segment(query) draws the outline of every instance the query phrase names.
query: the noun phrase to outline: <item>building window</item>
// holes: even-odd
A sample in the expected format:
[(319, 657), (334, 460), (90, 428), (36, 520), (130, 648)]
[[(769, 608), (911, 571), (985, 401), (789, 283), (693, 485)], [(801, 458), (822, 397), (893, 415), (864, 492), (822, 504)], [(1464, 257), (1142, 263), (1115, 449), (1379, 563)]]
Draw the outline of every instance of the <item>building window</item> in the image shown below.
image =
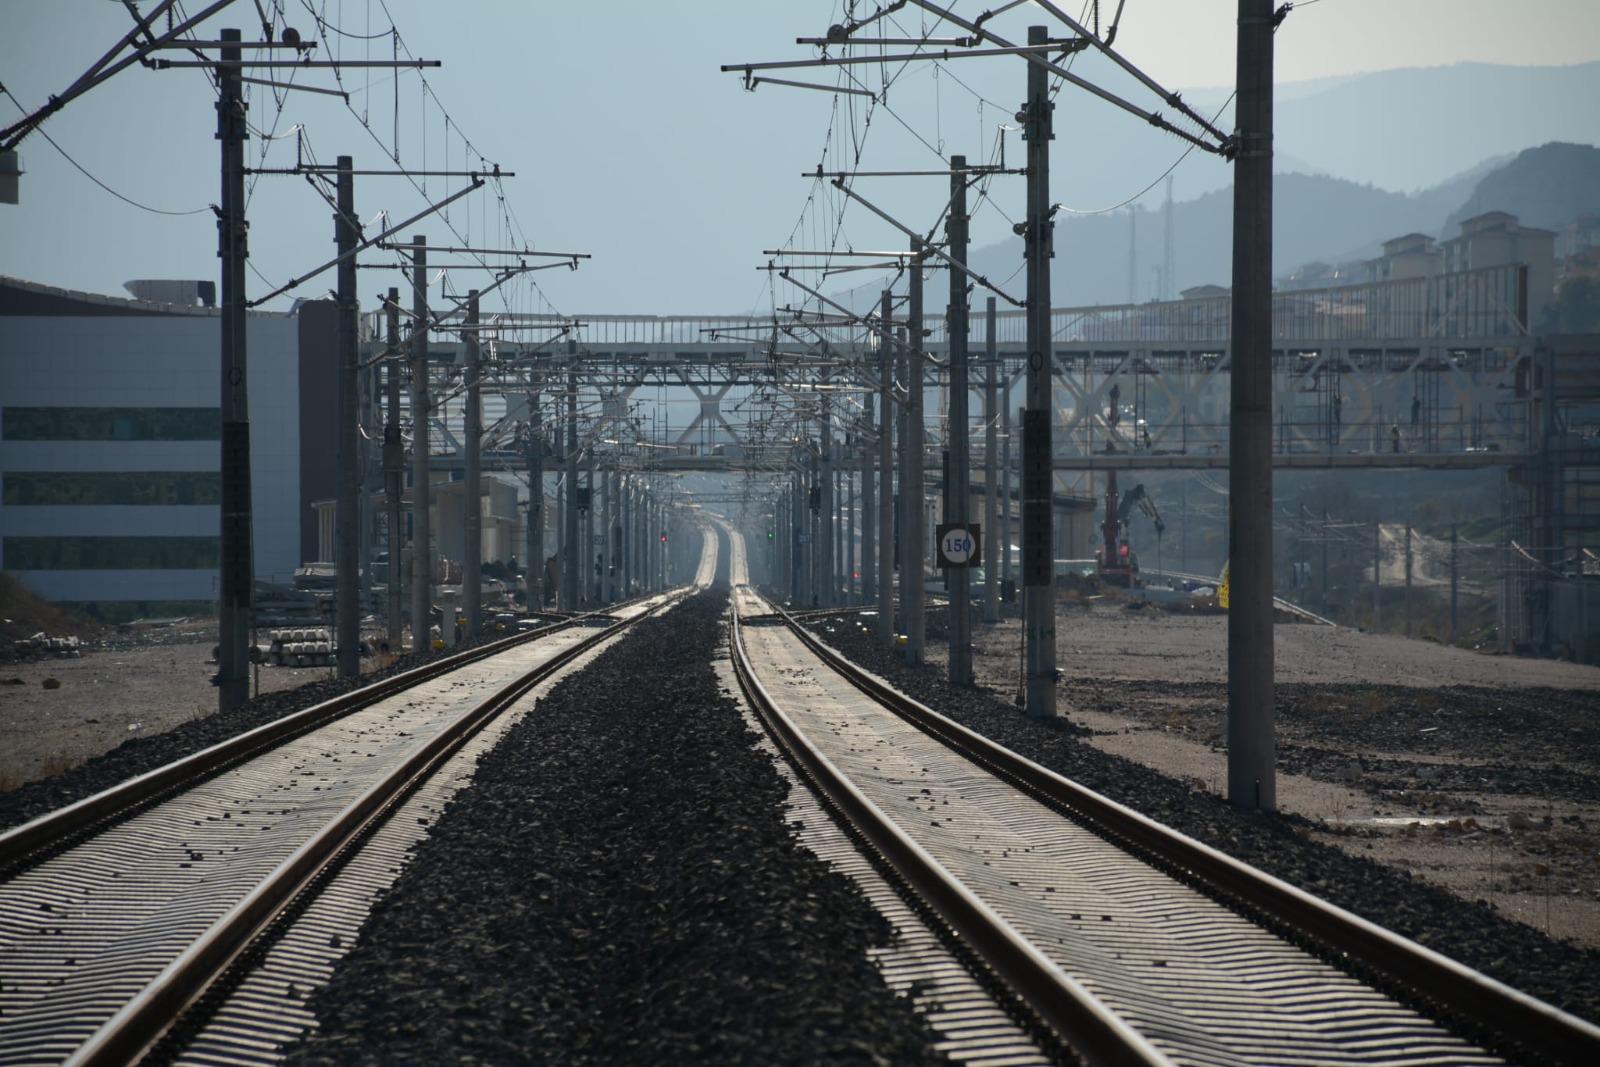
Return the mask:
[(64, 537), (7, 537), (3, 542), (3, 570), (122, 570), (211, 569), (219, 565), (220, 541), (218, 537), (146, 536), (127, 537), (68, 536)]
[(215, 506), (220, 503), (220, 474), (216, 472), (5, 472), (1, 477), (0, 503), (9, 506), (172, 505)]
[(40, 407), (6, 407), (0, 410), (4, 440), (35, 441), (89, 440), (94, 441), (220, 441), (220, 409), (187, 407), (142, 408)]

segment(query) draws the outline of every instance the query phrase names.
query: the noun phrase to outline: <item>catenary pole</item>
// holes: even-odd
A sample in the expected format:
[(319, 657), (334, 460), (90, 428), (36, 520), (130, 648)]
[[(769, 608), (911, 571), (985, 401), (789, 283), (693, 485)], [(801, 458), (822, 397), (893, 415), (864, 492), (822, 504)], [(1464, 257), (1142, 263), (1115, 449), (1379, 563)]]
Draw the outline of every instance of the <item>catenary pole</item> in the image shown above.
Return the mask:
[(668, 545), (665, 540), (667, 520), (667, 508), (664, 490), (661, 498), (655, 503), (654, 512), (656, 517), (653, 541), (656, 552), (656, 589), (660, 591), (666, 589), (666, 558)]
[(907, 458), (905, 483), (901, 490), (905, 505), (906, 524), (901, 561), (907, 618), (906, 662), (918, 666), (925, 660), (926, 604), (924, 572), (925, 528), (924, 460), (925, 436), (923, 405), (925, 364), (923, 329), (923, 242), (913, 238), (908, 279), (908, 358), (906, 420), (907, 432), (902, 446)]
[(388, 558), (386, 627), (388, 646), (392, 655), (399, 656), (402, 648), (404, 617), (403, 583), (404, 567), (404, 540), (401, 529), (404, 462), (404, 452), (400, 426), (400, 393), (401, 365), (399, 319), (399, 289), (391, 287), (385, 300), (387, 357), (384, 362), (386, 397), (383, 455)]
[(863, 395), (864, 429), (860, 444), (860, 479), (861, 579), (859, 587), (859, 602), (863, 604), (876, 603), (879, 591), (877, 585), (877, 523), (875, 453), (874, 397), (868, 392)]
[(595, 569), (594, 529), (596, 520), (596, 450), (591, 446), (585, 459), (585, 485), (583, 498), (588, 506), (581, 508), (582, 532), (580, 538), (583, 586), (580, 599), (592, 605), (599, 597), (599, 578)]
[(857, 511), (856, 476), (853, 449), (846, 449), (846, 465), (843, 474), (845, 488), (842, 518), (845, 558), (843, 570), (846, 595), (843, 604), (850, 605), (858, 604), (858, 593), (856, 583), (857, 565), (857, 541), (856, 518)]
[(642, 491), (641, 516), (641, 561), (644, 568), (644, 591), (651, 592), (655, 591), (655, 553), (657, 544), (654, 530), (655, 522), (655, 495), (652, 480), (647, 482)]
[(1238, 0), (1237, 83), (1233, 253), (1230, 460), (1230, 605), (1228, 615), (1228, 764), (1229, 800), (1237, 808), (1276, 811), (1275, 767), (1271, 411), (1271, 280), (1272, 260), (1273, 0)]
[(773, 498), (771, 519), (768, 527), (769, 537), (768, 549), (770, 572), (767, 583), (776, 590), (781, 590), (780, 569), (786, 548), (787, 526), (786, 500), (783, 493), (777, 492)]
[(895, 533), (894, 510), (894, 402), (893, 398), (894, 356), (891, 291), (885, 289), (881, 298), (879, 350), (878, 362), (880, 427), (878, 443), (879, 469), (878, 524), (879, 551), (877, 585), (879, 639), (887, 647), (893, 647), (895, 633), (894, 570)]
[(578, 611), (581, 558), (577, 543), (579, 534), (577, 500), (578, 476), (577, 395), (578, 391), (576, 370), (569, 370), (567, 376), (567, 403), (564, 463), (563, 523), (561, 569), (562, 609), (568, 611)]
[(414, 650), (426, 652), (431, 648), (432, 559), (431, 555), (429, 426), (431, 417), (429, 383), (427, 270), (426, 237), (416, 234), (412, 240), (413, 321), (411, 343), (412, 482), (411, 620)]
[(821, 606), (818, 588), (820, 581), (820, 568), (818, 556), (821, 540), (821, 488), (819, 482), (819, 454), (813, 449), (809, 454), (807, 463), (808, 531), (806, 561), (806, 579), (805, 586), (807, 603), (813, 608)]
[(804, 470), (797, 466), (791, 475), (789, 490), (790, 502), (791, 530), (789, 566), (789, 598), (792, 605), (804, 606), (803, 565), (804, 539), (808, 526), (809, 509), (804, 497)]
[(1000, 409), (1001, 427), (1001, 461), (1000, 482), (1001, 534), (1000, 557), (1001, 576), (1005, 581), (1014, 579), (1012, 552), (1013, 530), (1012, 514), (1013, 510), (1013, 453), (1012, 449), (1011, 380), (1008, 371), (1002, 366), (997, 368), (1001, 381)]
[(528, 395), (529, 407), (529, 426), (526, 440), (529, 490), (528, 506), (525, 530), (524, 572), (527, 589), (527, 606), (530, 611), (543, 607), (542, 586), (544, 557), (543, 540), (544, 509), (543, 472), (543, 436), (540, 411), (540, 397), (537, 392)]
[(599, 471), (601, 498), (601, 517), (600, 526), (602, 543), (599, 552), (597, 580), (599, 601), (608, 603), (614, 600), (613, 586), (614, 580), (614, 559), (612, 550), (614, 513), (613, 480), (609, 467), (601, 467)]
[(839, 604), (848, 603), (850, 576), (844, 557), (845, 543), (848, 538), (845, 501), (845, 476), (838, 463), (837, 451), (839, 446), (835, 444), (835, 460), (832, 473), (833, 483), (833, 550), (835, 580), (833, 592), (833, 600)]
[(998, 411), (996, 405), (997, 316), (995, 298), (991, 296), (986, 302), (985, 377), (984, 383), (985, 471), (984, 518), (982, 530), (984, 566), (986, 577), (983, 618), (986, 623), (998, 623), (999, 555), (999, 537), (997, 487), (998, 477), (997, 434)]
[(218, 707), (225, 712), (244, 703), (249, 697), (249, 649), (252, 624), (254, 581), (252, 530), (252, 502), (247, 378), (245, 265), (248, 253), (244, 184), (244, 146), (247, 133), (247, 106), (242, 97), (240, 31), (223, 29), (220, 39), (236, 46), (221, 48), (218, 76), (218, 139), (221, 145), (221, 182), (218, 230), (221, 265), (220, 368), (221, 455), (220, 460), (221, 500), (218, 618)]
[(464, 373), (466, 381), (463, 427), (464, 467), (463, 496), (463, 576), (462, 587), (467, 638), (474, 641), (481, 633), (482, 597), (481, 572), (481, 462), (482, 416), (481, 389), (481, 352), (479, 344), (479, 290), (469, 290), (465, 316)]
[(610, 599), (614, 602), (626, 599), (628, 595), (624, 578), (624, 567), (626, 516), (626, 477), (618, 464), (613, 469), (613, 520), (611, 550), (612, 591)]
[(898, 603), (897, 638), (910, 632), (910, 611), (908, 587), (909, 569), (906, 564), (909, 549), (908, 544), (910, 487), (909, 472), (910, 455), (907, 444), (909, 437), (909, 381), (911, 362), (907, 325), (898, 327), (898, 379), (907, 395), (900, 398), (896, 411), (897, 423), (897, 478), (895, 545)]
[(836, 569), (836, 516), (831, 407), (827, 394), (823, 394), (820, 406), (817, 486), (819, 491), (818, 531), (821, 536), (820, 543), (816, 544), (814, 556), (817, 563), (817, 603), (819, 607), (832, 608), (838, 585)]
[[(1028, 64), (1028, 97), (1023, 114), (1024, 137), (1027, 141), (1027, 215), (1025, 225), (1025, 254), (1027, 258), (1027, 378), (1022, 451), (1022, 548), (1025, 667), (1024, 706), (1029, 718), (1048, 718), (1056, 716), (1056, 642), (1053, 562), (1052, 363), (1050, 259), (1053, 255), (1053, 226), (1049, 182), (1049, 162), (1053, 125), (1047, 70), (1036, 64)], [(1046, 44), (1048, 35), (1046, 26), (1029, 27), (1029, 45)]]
[(378, 395), (380, 368), (376, 363), (358, 367), (358, 437), (356, 453), (359, 466), (358, 477), (357, 523), (358, 527), (358, 610), (363, 617), (376, 607), (374, 553), (376, 547), (374, 503), (382, 489), (381, 463), (374, 452), (374, 434), (368, 432), (368, 426), (381, 435), (382, 415), (381, 402)]
[(632, 524), (634, 517), (633, 486), (633, 475), (620, 475), (619, 491), (618, 551), (619, 555), (618, 563), (620, 579), (620, 590), (619, 599), (629, 599), (633, 596), (632, 585), (633, 549), (631, 541)]
[(623, 476), (614, 459), (608, 478), (610, 516), (607, 526), (608, 602), (615, 603), (623, 598), (620, 587), (621, 575), (622, 498)]
[[(949, 270), (949, 305), (947, 311), (947, 354), (949, 370), (949, 462), (944, 522), (966, 525), (970, 520), (970, 446), (968, 336), (969, 332), (968, 283), (961, 271)], [(970, 608), (970, 569), (961, 566), (946, 572), (949, 606), (948, 680), (955, 686), (971, 686), (973, 679), (972, 616)], [(951, 155), (951, 194), (946, 223), (946, 237), (952, 259), (966, 263), (968, 238), (966, 156)], [(982, 532), (993, 535), (992, 527)]]
[(355, 678), (360, 672), (360, 546), (361, 542), (358, 425), (358, 379), (359, 375), (357, 269), (354, 249), (361, 239), (355, 213), (352, 156), (338, 156), (337, 161), (335, 229), (336, 249), (341, 258), (336, 271), (337, 338), (338, 343), (336, 460), (338, 469), (335, 515), (335, 641), (338, 675)]

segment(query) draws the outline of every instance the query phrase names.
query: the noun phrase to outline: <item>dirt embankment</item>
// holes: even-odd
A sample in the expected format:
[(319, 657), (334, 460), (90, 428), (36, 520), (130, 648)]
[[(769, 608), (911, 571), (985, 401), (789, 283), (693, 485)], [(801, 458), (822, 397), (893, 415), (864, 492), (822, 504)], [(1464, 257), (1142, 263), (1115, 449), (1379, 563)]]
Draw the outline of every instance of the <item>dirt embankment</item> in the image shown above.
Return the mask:
[(37, 658), (25, 647), (30, 638), (42, 633), (52, 637), (76, 637), (82, 642), (91, 642), (103, 636), (107, 631), (100, 623), (41, 599), (26, 588), (15, 576), (0, 572), (0, 664)]

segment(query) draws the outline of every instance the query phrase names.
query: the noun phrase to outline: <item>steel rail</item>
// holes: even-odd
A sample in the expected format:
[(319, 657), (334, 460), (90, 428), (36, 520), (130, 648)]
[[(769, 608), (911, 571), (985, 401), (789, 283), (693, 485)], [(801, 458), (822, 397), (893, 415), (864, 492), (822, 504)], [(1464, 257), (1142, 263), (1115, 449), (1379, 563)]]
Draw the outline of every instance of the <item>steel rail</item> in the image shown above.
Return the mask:
[(830, 762), (781, 710), (755, 674), (744, 645), (738, 612), (733, 613), (730, 641), (733, 662), (740, 684), (770, 732), (829, 800), (941, 918), (1060, 1037), (1091, 1064), (1139, 1067), (1169, 1067), (1173, 1062), (1040, 951), (929, 854)]
[(1454, 1019), (1492, 1034), (1497, 1045), (1531, 1062), (1587, 1067), (1600, 1061), (1600, 1028), (1251, 866), (1060, 775), (950, 719), (888, 685), (828, 647), (768, 598), (772, 612), (823, 662), (866, 694), (933, 738), (1050, 805), (1092, 825), (1110, 839), (1145, 853), (1223, 897), (1311, 938), (1346, 963), (1379, 975)]
[(131, 815), (152, 800), (180, 786), (204, 780), (277, 745), (390, 696), (474, 662), (577, 625), (604, 612), (574, 617), (521, 634), (512, 635), (411, 669), (264, 724), (9, 829), (0, 833), (0, 879), (23, 867), (30, 856), (53, 847), (87, 829), (105, 824), (116, 817)]
[(523, 674), (447, 726), (359, 796), (276, 867), (258, 886), (233, 906), (114, 1015), (65, 1062), (72, 1067), (105, 1067), (132, 1062), (143, 1056), (296, 896), (374, 821), (379, 819), (414, 786), (432, 774), (481, 729), (539, 684), (588, 651), (687, 595), (679, 591), (639, 614), (613, 623)]

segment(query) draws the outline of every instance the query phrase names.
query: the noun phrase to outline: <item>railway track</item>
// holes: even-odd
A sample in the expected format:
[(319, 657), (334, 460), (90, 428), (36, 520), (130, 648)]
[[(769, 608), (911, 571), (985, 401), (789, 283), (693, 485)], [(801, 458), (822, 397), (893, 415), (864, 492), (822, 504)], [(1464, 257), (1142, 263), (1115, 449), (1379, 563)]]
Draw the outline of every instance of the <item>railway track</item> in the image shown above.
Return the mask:
[[(183, 1063), (272, 1063), (281, 1047), (314, 1021), (302, 1002), (352, 942), (370, 903), (383, 892), (449, 796), (469, 778), (473, 761), (536, 694), (640, 620), (667, 607), (685, 593), (679, 589), (500, 642), (301, 713), (294, 725), (264, 728), (247, 741), (221, 745), (0, 835), (0, 854), (10, 871), (0, 888), (0, 1064), (133, 1062), (146, 1056)], [(696, 582), (709, 586), (716, 569), (716, 538), (707, 536)]]
[[(1180, 1064), (1586, 1064), (1600, 1062), (1600, 1030), (1177, 833), (997, 746), (896, 691), (824, 646), (779, 609), (744, 587), (735, 590), (731, 656), (743, 690), (787, 755), (908, 891), (1004, 984), (1020, 1017), (1042, 1026), (1087, 1063)], [(743, 544), (733, 535), (734, 581), (744, 575)]]

